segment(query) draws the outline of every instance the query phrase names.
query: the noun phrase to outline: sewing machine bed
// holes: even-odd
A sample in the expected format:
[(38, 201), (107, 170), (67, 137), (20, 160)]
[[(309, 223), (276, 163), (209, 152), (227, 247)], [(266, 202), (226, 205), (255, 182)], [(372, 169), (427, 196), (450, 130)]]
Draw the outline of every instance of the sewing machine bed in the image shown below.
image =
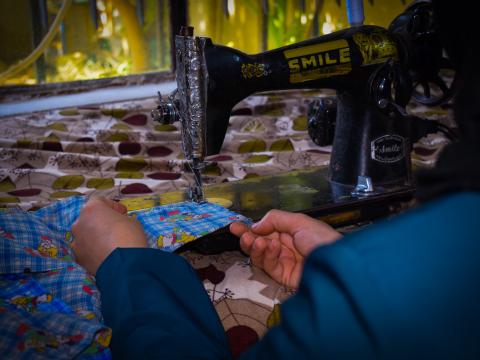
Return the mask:
[[(26, 210), (34, 210), (61, 199), (74, 195), (100, 195), (128, 202), (138, 197), (154, 196), (160, 205), (176, 197), (161, 197), (166, 192), (182, 193), (192, 179), (185, 165), (181, 150), (179, 125), (159, 125), (150, 119), (149, 113), (156, 105), (156, 98), (57, 110), (0, 118), (0, 206), (5, 207), (19, 207)], [(329, 161), (330, 147), (319, 147), (310, 140), (307, 131), (306, 107), (312, 97), (332, 94), (310, 91), (283, 91), (254, 95), (244, 100), (235, 107), (221, 153), (209, 158), (210, 162), (204, 172), (206, 184), (224, 184), (245, 179), (251, 184), (273, 174), (285, 173), (292, 178), (292, 170), (299, 170), (311, 175), (318, 171), (324, 173)], [(231, 341), (233, 353), (239, 353), (247, 345), (257, 341), (279, 318), (279, 304), (293, 293), (277, 284), (260, 270), (250, 266), (247, 256), (233, 249), (217, 254), (203, 254), (190, 249), (181, 253), (199, 273)], [(255, 211), (261, 201), (264, 209), (282, 203), (284, 208), (297, 211), (309, 210), (310, 201), (319, 190), (312, 186), (287, 182), (275, 201), (266, 194), (260, 198), (255, 194), (244, 191), (237, 192), (237, 199), (229, 198), (228, 192), (212, 192), (209, 196), (223, 199), (225, 204), (243, 204), (233, 210), (254, 218), (262, 215)], [(446, 139), (432, 136), (415, 145), (412, 157), (415, 166), (431, 166)], [(450, 113), (444, 109), (411, 105), (408, 110), (420, 116), (448, 118)], [(300, 200), (302, 209), (298, 208)]]

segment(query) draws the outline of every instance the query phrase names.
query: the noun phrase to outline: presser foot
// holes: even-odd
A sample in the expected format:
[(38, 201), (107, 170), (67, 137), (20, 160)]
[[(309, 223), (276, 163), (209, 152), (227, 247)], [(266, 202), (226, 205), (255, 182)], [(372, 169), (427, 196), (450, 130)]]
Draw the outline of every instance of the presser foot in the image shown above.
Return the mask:
[(204, 197), (203, 188), (200, 186), (190, 186), (188, 190), (188, 196), (192, 202), (201, 203), (205, 202)]
[(188, 195), (191, 201), (198, 203), (204, 202), (204, 195), (202, 183), (201, 172), (204, 166), (203, 162), (197, 159), (193, 159), (192, 164), (192, 169), (194, 177), (195, 184), (190, 186), (188, 190)]

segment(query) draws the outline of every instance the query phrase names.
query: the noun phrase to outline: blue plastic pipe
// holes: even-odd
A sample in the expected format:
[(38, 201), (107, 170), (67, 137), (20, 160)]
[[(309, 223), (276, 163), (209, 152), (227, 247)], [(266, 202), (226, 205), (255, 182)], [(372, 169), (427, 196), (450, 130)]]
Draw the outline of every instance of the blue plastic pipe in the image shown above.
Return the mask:
[(364, 19), (364, 13), (363, 0), (348, 0), (346, 1), (347, 7), (347, 13), (348, 19), (350, 26), (358, 26), (363, 25)]

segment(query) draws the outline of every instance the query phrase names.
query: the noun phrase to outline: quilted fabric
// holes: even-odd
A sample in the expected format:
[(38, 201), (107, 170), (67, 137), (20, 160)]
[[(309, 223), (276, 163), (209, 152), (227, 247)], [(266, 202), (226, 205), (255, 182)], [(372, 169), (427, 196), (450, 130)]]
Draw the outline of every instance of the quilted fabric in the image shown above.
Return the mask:
[[(0, 214), (0, 304), (0, 354), (7, 354), (9, 358), (29, 358), (41, 356), (58, 359), (70, 359), (79, 355), (86, 358), (110, 358), (108, 347), (110, 338), (109, 329), (103, 325), (100, 309), (100, 296), (93, 278), (74, 262), (74, 254), (69, 244), (73, 239), (70, 230), (87, 199), (83, 196), (73, 196), (32, 212), (11, 208), (3, 210)], [(207, 203), (200, 204), (186, 202), (156, 207), (146, 211), (134, 211), (129, 214), (141, 223), (147, 235), (149, 246), (166, 251), (173, 251), (184, 244), (225, 226), (234, 221), (250, 221), (244, 217), (215, 204)]]
[(243, 216), (230, 211), (218, 205), (206, 202), (201, 204), (190, 202), (184, 202), (175, 204), (156, 207), (146, 211), (132, 211), (130, 214), (136, 218), (142, 225), (145, 232), (151, 248), (159, 248), (165, 251), (174, 251), (184, 244), (210, 233), (227, 225), (232, 222), (239, 221), (248, 223), (251, 221)]
[[(77, 356), (80, 352), (84, 352), (83, 358), (95, 359), (110, 358), (110, 352), (108, 348), (110, 336), (110, 331), (98, 321), (99, 313), (92, 314), (87, 310), (88, 306), (78, 306), (82, 299), (75, 299), (75, 290), (74, 286), (64, 286), (59, 280), (58, 273), (47, 272), (38, 276), (21, 274), (0, 275), (0, 353), (11, 359), (22, 358), (29, 359), (41, 357), (59, 359), (71, 359)], [(74, 285), (79, 274), (72, 276), (62, 276), (67, 284)], [(77, 307), (68, 305), (67, 302), (76, 303)], [(100, 337), (104, 337), (101, 345)], [(55, 289), (57, 285), (61, 289)], [(98, 300), (95, 305), (99, 305)]]

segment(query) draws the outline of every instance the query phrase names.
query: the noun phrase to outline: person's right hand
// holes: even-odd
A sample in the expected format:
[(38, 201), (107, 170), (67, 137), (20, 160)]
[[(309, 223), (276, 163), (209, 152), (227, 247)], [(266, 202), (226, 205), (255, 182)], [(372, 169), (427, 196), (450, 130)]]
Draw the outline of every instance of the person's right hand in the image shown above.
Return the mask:
[(279, 210), (271, 210), (258, 222), (249, 229), (245, 224), (237, 222), (230, 225), (230, 232), (240, 238), (240, 245), (243, 251), (250, 255), (251, 260), (254, 265), (260, 267), (276, 281), (284, 285), (294, 288), (298, 287), (305, 259), (315, 247), (331, 243), (343, 236), (327, 224), (303, 214), (286, 212)]
[(72, 226), (72, 231), (74, 239), (71, 245), (74, 251), (76, 262), (87, 270), (90, 274), (95, 275), (102, 262), (106, 259), (111, 252), (117, 248), (140, 247), (147, 247), (147, 241), (146, 236), (140, 223), (132, 218), (126, 215), (127, 211), (125, 206), (103, 197), (92, 197), (84, 206), (81, 211), (79, 217)]

